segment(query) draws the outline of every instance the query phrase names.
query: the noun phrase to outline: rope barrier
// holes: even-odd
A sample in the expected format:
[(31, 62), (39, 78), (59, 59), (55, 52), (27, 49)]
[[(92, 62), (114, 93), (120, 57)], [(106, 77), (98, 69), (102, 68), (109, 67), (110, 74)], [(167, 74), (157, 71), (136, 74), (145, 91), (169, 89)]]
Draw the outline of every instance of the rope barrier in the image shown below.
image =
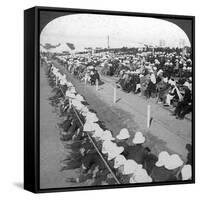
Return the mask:
[[(107, 168), (115, 180), (117, 184), (120, 184), (120, 182), (117, 177), (116, 177), (114, 173), (104, 158), (96, 145), (92, 138), (89, 134), (90, 133), (86, 132), (87, 135), (94, 147), (97, 152)], [(72, 104), (72, 107), (74, 111), (74, 112), (76, 115), (82, 126), (83, 126), (83, 124), (80, 118), (77, 113), (77, 112)]]
[[(92, 138), (87, 131), (86, 133), (89, 139), (93, 145), (98, 154), (102, 160), (106, 167), (109, 171), (115, 180), (117, 184), (120, 184), (120, 182), (117, 177), (116, 177), (114, 173), (104, 158), (102, 154), (99, 150)], [(73, 105), (71, 105), (72, 108), (74, 112), (82, 127), (84, 126), (84, 125), (79, 116), (77, 113), (77, 112)], [(61, 91), (64, 97), (65, 97), (65, 95), (61, 87), (58, 88), (61, 90)]]

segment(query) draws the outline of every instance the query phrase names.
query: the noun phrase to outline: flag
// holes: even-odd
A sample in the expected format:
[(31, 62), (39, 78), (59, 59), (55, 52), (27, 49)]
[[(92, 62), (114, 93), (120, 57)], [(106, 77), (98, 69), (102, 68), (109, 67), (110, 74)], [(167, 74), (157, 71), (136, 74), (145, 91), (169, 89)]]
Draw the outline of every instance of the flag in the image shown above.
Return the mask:
[(66, 43), (66, 44), (71, 50), (75, 50), (75, 47), (73, 43)]

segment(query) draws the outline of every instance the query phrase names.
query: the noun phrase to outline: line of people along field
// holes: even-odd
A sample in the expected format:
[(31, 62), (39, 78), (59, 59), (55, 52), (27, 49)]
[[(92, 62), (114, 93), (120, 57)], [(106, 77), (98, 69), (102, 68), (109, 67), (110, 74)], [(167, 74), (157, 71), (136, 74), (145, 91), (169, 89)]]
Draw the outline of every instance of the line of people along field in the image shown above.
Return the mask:
[(129, 130), (126, 128), (121, 129), (121, 131), (114, 136), (112, 132), (105, 127), (99, 119), (95, 112), (88, 109), (87, 104), (83, 96), (77, 93), (75, 88), (72, 83), (67, 81), (66, 75), (61, 73), (52, 63), (45, 58), (47, 63), (49, 83), (53, 90), (53, 95), (50, 99), (52, 106), (56, 107), (58, 115), (64, 120), (59, 124), (61, 140), (64, 142), (65, 148), (69, 148), (71, 152), (62, 163), (62, 170), (80, 168), (80, 176), (76, 179), (70, 179), (71, 182), (83, 182), (87, 185), (100, 185), (117, 184), (116, 180), (105, 165), (89, 139), (88, 134), (93, 138), (95, 143), (102, 155), (117, 178), (120, 184), (127, 184), (171, 181), (190, 180), (192, 176), (192, 166), (191, 145), (186, 145), (186, 149), (188, 150), (187, 160), (183, 161), (179, 155), (175, 154), (170, 155), (167, 151), (161, 151), (158, 155), (154, 155), (151, 151), (145, 144), (146, 138), (139, 130), (133, 136), (129, 134)]
[(99, 85), (103, 84), (103, 80), (101, 80), (101, 75), (108, 76), (113, 76), (119, 78), (116, 82), (117, 86), (121, 88), (124, 91), (129, 93), (138, 94), (147, 98), (156, 98), (156, 102), (162, 104), (167, 107), (174, 108), (173, 114), (179, 119), (183, 119), (188, 114), (192, 112), (192, 55), (189, 48), (187, 53), (183, 53), (181, 49), (158, 48), (153, 51), (140, 52), (137, 48), (134, 53), (132, 52), (104, 52), (93, 54), (87, 54), (61, 55), (52, 55), (52, 59), (57, 59), (60, 63), (64, 65), (67, 70), (80, 80), (89, 82), (91, 85), (95, 85), (97, 80)]

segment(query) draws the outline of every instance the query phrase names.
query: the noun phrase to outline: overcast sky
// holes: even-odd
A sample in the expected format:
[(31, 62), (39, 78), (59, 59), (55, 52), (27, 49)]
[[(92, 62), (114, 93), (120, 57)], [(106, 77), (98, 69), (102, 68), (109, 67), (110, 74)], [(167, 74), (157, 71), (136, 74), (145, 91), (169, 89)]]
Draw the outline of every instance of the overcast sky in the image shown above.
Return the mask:
[(119, 16), (105, 15), (83, 14), (77, 14), (60, 17), (55, 19), (48, 24), (46, 26), (43, 30), (40, 37), (40, 41), (42, 44), (49, 43), (53, 44), (62, 43), (58, 50), (69, 50), (65, 44), (66, 42), (73, 43), (77, 50), (82, 50), (86, 47), (107, 47), (107, 36), (109, 35), (111, 48), (127, 46), (128, 47), (141, 46), (141, 43), (158, 45), (160, 40), (165, 40), (167, 46), (179, 46), (180, 39), (184, 39), (186, 45), (190, 46), (190, 43), (184, 31), (174, 24), (163, 20), (151, 18), (143, 17), (135, 17)]

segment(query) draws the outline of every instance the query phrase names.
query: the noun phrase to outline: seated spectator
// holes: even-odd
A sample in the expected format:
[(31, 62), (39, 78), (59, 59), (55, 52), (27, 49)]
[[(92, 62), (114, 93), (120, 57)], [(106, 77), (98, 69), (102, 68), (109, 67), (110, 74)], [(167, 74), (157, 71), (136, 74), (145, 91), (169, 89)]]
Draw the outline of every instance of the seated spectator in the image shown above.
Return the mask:
[(176, 88), (178, 87), (175, 87), (176, 85), (175, 81), (171, 80), (170, 79), (168, 83), (170, 84), (170, 90), (169, 90), (167, 95), (166, 96), (165, 102), (164, 106), (170, 106), (173, 99), (175, 100), (176, 99), (177, 101), (178, 97), (177, 90)]
[(179, 102), (174, 112), (174, 115), (176, 115), (176, 117), (180, 119), (184, 119), (185, 115), (191, 112), (192, 110), (192, 99), (190, 84), (187, 82), (185, 82), (184, 87), (184, 93), (185, 91), (184, 95), (183, 100)]
[(156, 92), (156, 79), (155, 75), (152, 70), (150, 72), (151, 76), (150, 74), (150, 79), (146, 90), (146, 94), (147, 98), (154, 97)]

